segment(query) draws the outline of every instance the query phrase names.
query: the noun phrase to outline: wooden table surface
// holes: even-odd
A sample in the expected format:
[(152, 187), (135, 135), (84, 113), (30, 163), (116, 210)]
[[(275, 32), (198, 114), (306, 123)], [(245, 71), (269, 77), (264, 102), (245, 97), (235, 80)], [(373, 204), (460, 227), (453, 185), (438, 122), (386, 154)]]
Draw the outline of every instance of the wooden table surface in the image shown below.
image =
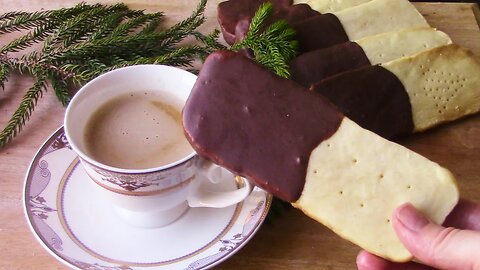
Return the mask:
[[(56, 99), (51, 89), (39, 103), (31, 119), (17, 138), (0, 152), (0, 270), (33, 269), (68, 269), (63, 264), (57, 261), (42, 248), (28, 227), (22, 206), (23, 181), (31, 159), (43, 142), (61, 125), (65, 110)], [(256, 235), (242, 250), (220, 265), (216, 269), (306, 269), (355, 269), (355, 258), (359, 249), (348, 242), (341, 239), (326, 228), (305, 216), (295, 209), (289, 209), (268, 224), (264, 224)], [(462, 196), (480, 202), (480, 115), (475, 115), (399, 142), (450, 169), (458, 178)], [(478, 24), (479, 16), (478, 7), (474, 4), (452, 4), (414, 3), (433, 26), (448, 33), (455, 42), (472, 50), (476, 55), (480, 55), (480, 32)], [(0, 126), (3, 127), (18, 104), (19, 100), (32, 83), (31, 78), (13, 74), (6, 85), (5, 91), (0, 91)], [(169, 25), (189, 15), (196, 5), (196, 1), (183, 0), (179, 1), (169, 1), (129, 0), (124, 2), (133, 8), (145, 9), (149, 11), (166, 11)], [(31, 11), (71, 6), (81, 1), (71, 0), (0, 0), (0, 13), (17, 10)], [(210, 0), (207, 7), (208, 20), (202, 29), (207, 30), (217, 27), (215, 13), (217, 1)], [(87, 2), (113, 3), (117, 1), (96, 0)], [(5, 44), (6, 38), (0, 36), (0, 45)], [(475, 20), (474, 11), (478, 14)]]

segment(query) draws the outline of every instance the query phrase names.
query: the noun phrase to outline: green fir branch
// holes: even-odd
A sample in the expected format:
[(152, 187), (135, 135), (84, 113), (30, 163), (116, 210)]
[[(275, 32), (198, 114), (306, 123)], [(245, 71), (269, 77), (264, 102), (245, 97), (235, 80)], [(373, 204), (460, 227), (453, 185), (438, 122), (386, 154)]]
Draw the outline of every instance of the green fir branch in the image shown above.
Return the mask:
[(9, 20), (13, 19), (14, 18), (20, 16), (28, 14), (26, 12), (22, 12), (12, 11), (14, 12), (9, 12), (2, 14), (0, 14), (0, 21)]
[(273, 5), (269, 2), (264, 2), (259, 8), (252, 19), (250, 24), (249, 31), (247, 34), (247, 38), (255, 37), (258, 36), (266, 20), (271, 14), (273, 10)]
[(164, 15), (162, 12), (161, 16), (159, 16), (150, 20), (150, 22), (146, 23), (144, 27), (139, 33), (140, 34), (146, 34), (151, 33), (157, 30), (159, 27)]
[(15, 52), (26, 49), (34, 44), (45, 40), (58, 26), (58, 24), (50, 23), (52, 22), (47, 22), (47, 23), (37, 26), (34, 30), (19, 38), (14, 40), (11, 42), (0, 48), (0, 53)]
[(258, 9), (251, 21), (249, 31), (244, 39), (232, 45), (231, 49), (237, 51), (243, 49), (251, 49), (255, 56), (255, 60), (281, 77), (290, 78), (289, 63), (297, 54), (298, 50), (298, 43), (295, 39), (295, 30), (289, 26), (287, 22), (283, 20), (277, 21), (269, 26), (262, 32), (266, 20), (273, 10), (273, 5), (269, 2), (265, 2)]
[(40, 12), (26, 13), (22, 13), (24, 12), (19, 13), (15, 16), (11, 17), (11, 19), (4, 21), (0, 21), (0, 34), (10, 33), (11, 32), (23, 30), (27, 30), (42, 24), (46, 21), (49, 15), (51, 15), (51, 11), (38, 11)]
[(36, 81), (32, 87), (28, 90), (26, 94), (23, 98), (18, 108), (13, 115), (5, 127), (0, 134), (0, 147), (4, 146), (14, 138), (22, 129), (26, 122), (30, 117), (39, 99), (42, 97), (43, 93), (46, 89), (46, 77), (42, 74), (38, 74), (36, 77)]
[[(159, 12), (158, 13), (146, 14), (137, 17), (130, 20), (119, 25), (110, 33), (110, 37), (125, 36), (131, 33), (139, 27), (153, 21), (157, 21), (157, 23), (159, 23), (159, 19), (163, 17), (163, 13)], [(141, 33), (150, 33), (154, 32), (149, 29)], [(149, 28), (152, 27), (149, 24)]]

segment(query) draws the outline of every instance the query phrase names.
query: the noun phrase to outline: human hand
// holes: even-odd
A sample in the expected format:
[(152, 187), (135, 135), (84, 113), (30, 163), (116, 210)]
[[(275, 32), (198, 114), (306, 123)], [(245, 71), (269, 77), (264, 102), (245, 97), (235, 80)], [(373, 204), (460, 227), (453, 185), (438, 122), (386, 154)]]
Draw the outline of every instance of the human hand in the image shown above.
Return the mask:
[(392, 220), (393, 226), (398, 236), (407, 249), (419, 260), (424, 264), (411, 262), (405, 263), (396, 263), (390, 262), (364, 251), (360, 252), (357, 258), (357, 266), (359, 270), (432, 270), (436, 268), (440, 269), (457, 270), (480, 270), (480, 205), (464, 200), (460, 201), (444, 222), (445, 227), (432, 223), (421, 214), (409, 203), (401, 205), (394, 211)]

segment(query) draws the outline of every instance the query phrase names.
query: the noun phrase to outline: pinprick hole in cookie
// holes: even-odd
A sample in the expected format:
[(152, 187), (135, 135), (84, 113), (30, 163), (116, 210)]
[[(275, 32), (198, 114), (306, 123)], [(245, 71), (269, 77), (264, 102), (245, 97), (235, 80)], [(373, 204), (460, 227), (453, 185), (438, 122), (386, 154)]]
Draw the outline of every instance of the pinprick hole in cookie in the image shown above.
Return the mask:
[(390, 223), (392, 221), (390, 219), (386, 219), (386, 223)]
[(409, 186), (408, 184), (407, 189), (411, 189), (412, 188), (410, 184)]
[(358, 161), (358, 160), (354, 158), (352, 161), (353, 163), (357, 163)]
[(331, 147), (331, 145), (329, 144), (327, 144), (327, 147)]
[(362, 203), (360, 205), (360, 207), (364, 208), (362, 207), (366, 206)]
[(316, 174), (319, 172), (316, 170), (314, 170), (313, 173)]
[(339, 193), (341, 195), (343, 195), (344, 191), (343, 193), (343, 190), (340, 190)]
[(428, 48), (428, 46), (425, 42), (425, 44), (423, 44), (424, 48)]
[(382, 173), (383, 174), (379, 174), (379, 178), (381, 181), (384, 177), (384, 174)]

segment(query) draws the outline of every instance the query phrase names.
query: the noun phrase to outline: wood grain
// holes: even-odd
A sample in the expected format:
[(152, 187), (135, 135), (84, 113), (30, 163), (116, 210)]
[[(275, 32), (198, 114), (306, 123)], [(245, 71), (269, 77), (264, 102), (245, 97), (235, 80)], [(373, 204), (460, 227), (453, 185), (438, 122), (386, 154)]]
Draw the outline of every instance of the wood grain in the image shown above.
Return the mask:
[[(35, 112), (22, 133), (10, 144), (5, 148), (0, 150), (0, 251), (0, 270), (35, 269), (68, 269), (43, 249), (29, 229), (25, 219), (22, 204), (22, 197), (24, 177), (32, 157), (41, 145), (62, 123), (65, 109), (58, 103), (51, 89), (39, 103)], [(264, 224), (255, 237), (243, 249), (221, 265), (216, 269), (292, 269), (319, 270), (334, 269), (338, 270), (355, 269), (355, 257), (359, 249), (348, 242), (341, 239), (323, 226), (305, 216), (296, 210), (290, 209), (269, 224)], [(480, 115), (475, 115), (399, 142), (450, 169), (458, 178), (462, 196), (474, 200), (480, 201)], [(476, 4), (462, 4), (414, 3), (431, 25), (449, 34), (455, 42), (472, 50), (475, 54), (480, 55), (480, 31), (478, 23), (479, 13)], [(145, 9), (149, 12), (166, 11), (169, 25), (188, 16), (196, 5), (196, 1), (183, 0), (179, 1), (167, 1), (129, 0), (124, 2), (134, 8)], [(0, 126), (4, 126), (15, 109), (22, 96), (32, 83), (30, 78), (14, 74), (10, 78), (4, 91), (0, 92)], [(69, 0), (0, 0), (0, 13), (17, 10), (31, 11), (71, 6), (81, 1)], [(206, 31), (217, 27), (215, 16), (217, 1), (209, 1), (207, 10), (208, 20), (202, 29)], [(0, 46), (6, 42), (7, 37), (0, 36)], [(88, 2), (114, 3), (118, 1), (89, 1)]]

